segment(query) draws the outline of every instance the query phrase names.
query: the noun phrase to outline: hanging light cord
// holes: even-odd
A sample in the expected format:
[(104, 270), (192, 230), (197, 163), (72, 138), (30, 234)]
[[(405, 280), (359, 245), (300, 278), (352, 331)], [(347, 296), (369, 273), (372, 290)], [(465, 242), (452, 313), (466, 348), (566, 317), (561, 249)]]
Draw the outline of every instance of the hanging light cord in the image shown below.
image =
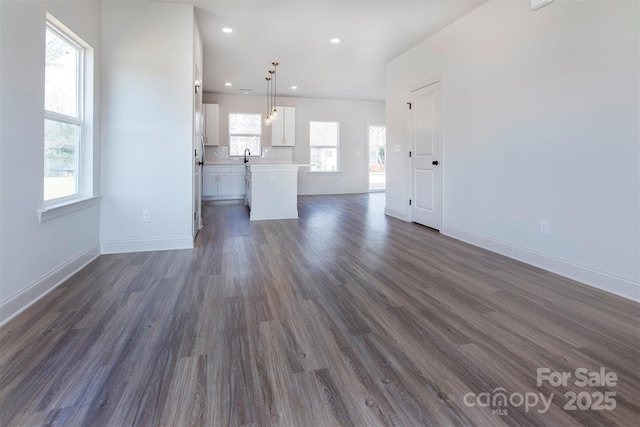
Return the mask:
[(277, 103), (277, 66), (280, 64), (277, 62), (273, 62), (272, 64), (274, 67), (274, 101), (273, 110), (275, 116), (277, 113), (276, 105)]
[(277, 76), (276, 72), (277, 70), (278, 62), (272, 62), (274, 69), (268, 71), (270, 76), (266, 78), (267, 86), (267, 113), (265, 117), (265, 125), (267, 126), (271, 125), (272, 121), (276, 119), (277, 113), (276, 105), (277, 99)]
[(270, 99), (271, 101), (270, 94), (270, 77), (266, 77), (268, 78), (265, 78), (267, 87), (267, 95), (266, 99), (267, 103), (267, 111), (265, 117), (265, 123), (266, 125), (270, 125), (270, 118), (271, 112)]

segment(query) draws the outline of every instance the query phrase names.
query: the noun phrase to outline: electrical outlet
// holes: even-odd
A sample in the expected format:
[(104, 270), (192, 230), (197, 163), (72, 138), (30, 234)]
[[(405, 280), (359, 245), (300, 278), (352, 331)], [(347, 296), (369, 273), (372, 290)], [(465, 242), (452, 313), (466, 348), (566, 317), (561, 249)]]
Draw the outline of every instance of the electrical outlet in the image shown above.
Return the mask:
[(546, 219), (540, 219), (540, 233), (543, 234), (548, 235), (549, 233), (549, 221)]
[(270, 174), (269, 177), (269, 182), (274, 183), (276, 182), (276, 179), (274, 174)]
[(147, 222), (151, 222), (151, 214), (150, 210), (143, 210), (142, 213), (142, 222), (149, 223)]

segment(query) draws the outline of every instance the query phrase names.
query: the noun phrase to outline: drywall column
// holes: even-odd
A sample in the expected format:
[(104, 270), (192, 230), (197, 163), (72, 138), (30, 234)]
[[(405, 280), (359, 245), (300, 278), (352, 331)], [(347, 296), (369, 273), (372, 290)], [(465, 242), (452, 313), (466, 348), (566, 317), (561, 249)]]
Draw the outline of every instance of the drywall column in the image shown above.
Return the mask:
[[(103, 77), (102, 194), (100, 240), (103, 253), (186, 248), (192, 247), (192, 176), (194, 23), (192, 6), (155, 2), (138, 1), (134, 2), (103, 2)], [(150, 222), (143, 222), (143, 211), (150, 211)]]

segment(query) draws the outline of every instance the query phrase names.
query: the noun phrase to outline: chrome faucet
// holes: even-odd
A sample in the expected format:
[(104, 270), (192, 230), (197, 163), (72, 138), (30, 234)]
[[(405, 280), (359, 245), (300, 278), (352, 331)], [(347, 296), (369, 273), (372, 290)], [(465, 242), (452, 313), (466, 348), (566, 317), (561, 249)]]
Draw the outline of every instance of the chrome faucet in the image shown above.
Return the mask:
[(245, 148), (244, 153), (244, 163), (250, 162), (249, 161), (247, 158), (247, 155), (251, 156), (250, 150), (247, 148)]

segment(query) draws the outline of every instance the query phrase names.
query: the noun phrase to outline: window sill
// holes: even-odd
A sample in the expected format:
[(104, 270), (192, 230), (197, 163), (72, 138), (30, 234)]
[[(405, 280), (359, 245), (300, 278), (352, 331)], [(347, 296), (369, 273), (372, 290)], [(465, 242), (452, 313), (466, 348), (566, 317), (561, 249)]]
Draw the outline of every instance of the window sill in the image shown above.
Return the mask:
[(39, 223), (47, 222), (90, 207), (94, 206), (99, 198), (99, 196), (92, 196), (50, 205), (38, 210)]

